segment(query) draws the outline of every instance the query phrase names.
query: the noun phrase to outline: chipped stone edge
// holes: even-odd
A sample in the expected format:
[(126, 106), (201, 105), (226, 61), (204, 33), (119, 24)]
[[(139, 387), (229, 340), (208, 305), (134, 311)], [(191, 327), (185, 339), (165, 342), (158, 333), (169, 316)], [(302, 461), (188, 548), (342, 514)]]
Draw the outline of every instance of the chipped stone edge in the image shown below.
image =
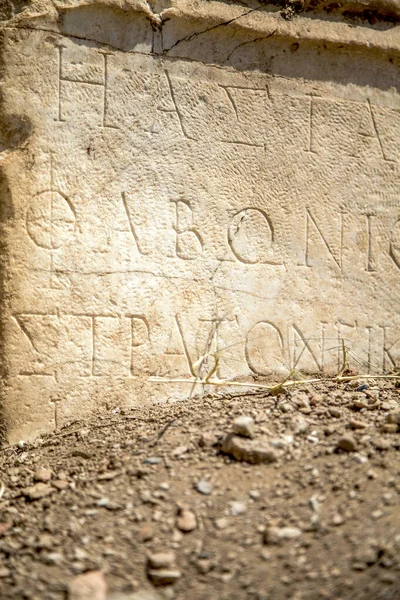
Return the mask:
[[(400, 53), (400, 26), (395, 25), (394, 20), (400, 21), (400, 3), (396, 0), (387, 0), (379, 2), (366, 0), (354, 0), (349, 5), (354, 9), (366, 10), (370, 7), (382, 6), (382, 19), (376, 26), (372, 25), (366, 26), (365, 22), (358, 18), (352, 21), (343, 17), (343, 5), (337, 15), (334, 11), (328, 14), (317, 7), (310, 18), (310, 10), (299, 13), (289, 20), (283, 18), (276, 1), (260, 4), (254, 8), (244, 8), (243, 5), (228, 4), (215, 0), (196, 2), (185, 0), (172, 0), (171, 5), (158, 13), (153, 11), (147, 0), (82, 0), (78, 3), (74, 0), (58, 1), (34, 0), (32, 6), (6, 21), (0, 21), (0, 28), (16, 28), (39, 29), (68, 36), (68, 32), (63, 27), (63, 14), (87, 7), (109, 8), (117, 11), (140, 14), (148, 19), (153, 29), (161, 30), (165, 22), (174, 19), (182, 22), (189, 33), (160, 54), (166, 56), (180, 58), (191, 58), (177, 52), (179, 45), (218, 27), (227, 27), (244, 32), (253, 32), (257, 38), (272, 36), (295, 40), (305, 40), (311, 43), (323, 42), (337, 45), (359, 47), (365, 49)], [(395, 16), (387, 19), (392, 26), (383, 30), (381, 26), (385, 21), (385, 13)], [(204, 23), (204, 29), (198, 30), (199, 23)], [(125, 48), (113, 48), (118, 51)], [(94, 39), (88, 41), (98, 41)]]

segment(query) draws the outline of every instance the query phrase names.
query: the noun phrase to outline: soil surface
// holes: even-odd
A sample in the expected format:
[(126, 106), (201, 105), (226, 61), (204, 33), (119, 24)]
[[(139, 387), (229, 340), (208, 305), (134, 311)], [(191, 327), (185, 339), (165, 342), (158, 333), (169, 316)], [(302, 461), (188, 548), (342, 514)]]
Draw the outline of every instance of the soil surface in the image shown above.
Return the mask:
[(217, 394), (180, 403), (128, 410), (115, 408), (87, 422), (79, 422), (33, 443), (3, 448), (1, 460), (0, 539), (0, 598), (5, 599), (56, 600), (153, 600), (160, 599), (205, 600), (400, 599), (400, 388), (395, 379), (342, 382), (328, 382), (302, 385), (277, 396), (255, 393), (237, 395)]

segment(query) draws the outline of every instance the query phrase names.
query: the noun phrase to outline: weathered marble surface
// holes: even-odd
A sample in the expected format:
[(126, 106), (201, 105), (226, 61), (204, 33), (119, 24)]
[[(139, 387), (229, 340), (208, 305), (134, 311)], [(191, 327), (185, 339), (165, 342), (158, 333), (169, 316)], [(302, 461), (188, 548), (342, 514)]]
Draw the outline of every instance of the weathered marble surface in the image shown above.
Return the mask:
[(345, 339), (351, 361), (363, 371), (380, 372), (394, 368), (400, 361), (399, 303), (400, 277), (400, 79), (399, 2), (350, 2), (330, 11), (304, 3), (286, 3), (285, 9), (272, 3), (226, 4), (222, 2), (146, 2), (107, 0), (56, 2), (41, 0), (28, 5), (3, 3), (0, 8), (2, 61), (1, 164), (1, 237), (2, 395), (5, 436), (11, 441), (28, 438), (93, 412), (107, 403), (115, 407), (185, 397), (192, 392), (191, 379), (214, 371), (211, 378), (249, 381), (255, 376), (284, 377), (294, 366), (305, 372), (336, 371), (341, 360), (341, 339)]

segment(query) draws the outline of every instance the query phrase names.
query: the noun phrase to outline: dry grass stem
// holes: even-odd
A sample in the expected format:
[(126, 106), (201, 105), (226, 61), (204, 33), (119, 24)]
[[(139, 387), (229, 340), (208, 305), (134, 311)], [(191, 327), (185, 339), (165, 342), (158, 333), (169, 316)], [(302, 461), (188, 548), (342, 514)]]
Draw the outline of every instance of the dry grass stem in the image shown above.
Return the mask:
[(364, 375), (344, 376), (340, 375), (329, 377), (302, 379), (297, 380), (287, 379), (277, 384), (271, 385), (253, 382), (221, 380), (185, 378), (175, 378), (149, 377), (149, 381), (156, 383), (180, 383), (194, 385), (209, 385), (221, 387), (227, 386), (242, 387), (264, 390), (276, 393), (279, 388), (284, 388), (313, 383), (330, 382), (342, 382), (355, 380), (382, 379), (386, 379), (391, 380), (395, 379), (400, 380), (400, 375), (391, 374), (385, 375), (370, 375), (366, 374)]

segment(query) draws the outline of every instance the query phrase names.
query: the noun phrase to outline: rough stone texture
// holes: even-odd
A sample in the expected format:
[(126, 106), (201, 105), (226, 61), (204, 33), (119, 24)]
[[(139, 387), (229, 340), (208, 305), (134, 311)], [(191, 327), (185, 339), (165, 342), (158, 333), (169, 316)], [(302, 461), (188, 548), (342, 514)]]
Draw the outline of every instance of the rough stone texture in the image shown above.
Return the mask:
[(400, 363), (398, 296), (400, 269), (399, 156), (400, 145), (399, 1), (353, 1), (337, 4), (289, 2), (234, 4), (180, 0), (147, 3), (136, 0), (93, 0), (57, 2), (0, 2), (2, 68), (0, 261), (2, 396), (4, 432), (11, 443), (56, 428), (101, 408), (184, 398), (194, 393), (193, 378), (251, 380), (252, 376), (284, 377), (291, 370), (336, 372), (341, 363), (341, 341), (345, 339), (350, 363), (366, 371), (383, 372)]
[(69, 589), (69, 594), (68, 596), (69, 600), (106, 600), (107, 586), (103, 573), (100, 571), (92, 571), (77, 576), (70, 582)]
[(278, 454), (272, 446), (268, 436), (260, 437), (255, 440), (248, 439), (237, 436), (233, 433), (229, 433), (224, 439), (221, 446), (221, 451), (226, 454), (233, 456), (237, 461), (244, 461), (252, 464), (269, 463), (274, 462), (278, 459)]
[(233, 425), (233, 429), (234, 433), (241, 435), (245, 437), (252, 438), (254, 437), (254, 429), (255, 425), (254, 420), (252, 417), (241, 415), (234, 420)]

